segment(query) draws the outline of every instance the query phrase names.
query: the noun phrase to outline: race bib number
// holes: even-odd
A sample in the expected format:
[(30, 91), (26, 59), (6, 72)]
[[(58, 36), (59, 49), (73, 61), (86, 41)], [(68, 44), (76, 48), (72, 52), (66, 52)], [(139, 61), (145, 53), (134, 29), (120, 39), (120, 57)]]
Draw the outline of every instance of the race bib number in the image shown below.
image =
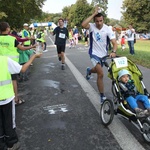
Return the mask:
[(59, 38), (61, 38), (65, 39), (65, 34), (61, 33), (59, 33)]
[(128, 65), (127, 58), (125, 57), (120, 57), (118, 58), (114, 58), (114, 62), (115, 62), (117, 68), (127, 67)]

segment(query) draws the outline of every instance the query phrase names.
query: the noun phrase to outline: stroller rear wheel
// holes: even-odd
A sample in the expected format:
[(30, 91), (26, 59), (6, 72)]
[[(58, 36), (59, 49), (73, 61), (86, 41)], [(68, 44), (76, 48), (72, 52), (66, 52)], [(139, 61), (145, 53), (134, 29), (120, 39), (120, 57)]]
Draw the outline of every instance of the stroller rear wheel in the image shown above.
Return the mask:
[(112, 121), (114, 117), (114, 111), (113, 102), (111, 100), (107, 99), (106, 99), (101, 106), (100, 113), (100, 117), (103, 125), (108, 126), (110, 124), (111, 124)]
[(146, 142), (150, 143), (150, 121), (148, 120), (144, 120), (142, 124), (143, 126), (143, 137)]

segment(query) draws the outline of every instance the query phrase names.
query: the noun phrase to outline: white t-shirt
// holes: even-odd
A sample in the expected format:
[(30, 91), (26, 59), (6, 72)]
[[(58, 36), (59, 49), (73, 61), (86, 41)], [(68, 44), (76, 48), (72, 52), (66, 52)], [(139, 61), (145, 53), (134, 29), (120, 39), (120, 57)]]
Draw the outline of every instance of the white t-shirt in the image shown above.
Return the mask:
[(89, 54), (95, 55), (101, 58), (107, 55), (107, 50), (108, 52), (107, 48), (108, 42), (108, 36), (110, 40), (115, 39), (115, 35), (111, 29), (105, 24), (103, 24), (103, 26), (100, 30), (96, 27), (95, 23), (90, 23), (90, 27), (89, 30), (90, 34), (89, 39), (90, 37), (90, 43)]
[(134, 37), (135, 31), (133, 28), (132, 31), (130, 29), (126, 31), (127, 37), (127, 41), (134, 41)]
[[(10, 73), (11, 74), (15, 74), (20, 73), (22, 66), (18, 63), (9, 58), (8, 59), (8, 70)], [(14, 99), (14, 95), (13, 97), (9, 98), (4, 101), (0, 101), (0, 105), (4, 105), (9, 103), (10, 102)]]

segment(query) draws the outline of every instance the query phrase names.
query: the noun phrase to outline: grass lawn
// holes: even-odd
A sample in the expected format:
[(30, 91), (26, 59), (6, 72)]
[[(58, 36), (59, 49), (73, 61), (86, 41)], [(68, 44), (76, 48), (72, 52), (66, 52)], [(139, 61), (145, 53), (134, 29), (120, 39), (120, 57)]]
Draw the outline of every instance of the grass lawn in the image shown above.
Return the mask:
[(128, 45), (126, 41), (126, 47), (125, 51), (121, 51), (121, 47), (119, 44), (118, 47), (117, 55), (121, 56), (125, 56), (131, 60), (135, 63), (144, 67), (146, 67), (150, 69), (150, 40), (137, 40), (137, 41), (134, 46), (135, 48), (135, 55), (130, 55), (129, 52)]
[[(125, 56), (131, 60), (135, 63), (142, 66), (150, 69), (150, 40), (137, 40), (134, 46), (135, 50), (135, 55), (131, 55), (129, 54), (129, 50), (127, 42), (126, 43), (126, 49), (123, 51), (121, 51), (121, 45), (118, 45), (117, 55), (120, 56)], [(84, 44), (84, 41), (80, 40), (82, 41), (78, 41), (83, 44)]]

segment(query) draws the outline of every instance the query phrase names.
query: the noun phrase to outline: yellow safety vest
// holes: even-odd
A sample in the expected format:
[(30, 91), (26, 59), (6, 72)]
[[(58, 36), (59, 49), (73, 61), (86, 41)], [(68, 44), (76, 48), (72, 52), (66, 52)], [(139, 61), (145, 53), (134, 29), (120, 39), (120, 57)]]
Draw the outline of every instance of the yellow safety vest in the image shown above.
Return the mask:
[(41, 36), (42, 42), (45, 42), (45, 33), (42, 33)]
[(12, 36), (8, 35), (1, 35), (0, 38), (0, 55), (7, 56), (14, 60), (14, 61), (19, 62), (19, 53), (17, 51), (17, 47), (15, 47), (15, 42), (16, 38)]
[(45, 33), (41, 32), (38, 33), (41, 34), (41, 38), (37, 38), (36, 40), (38, 41), (45, 42), (45, 38), (43, 37), (45, 37)]
[[(24, 29), (22, 31), (22, 38), (25, 38), (24, 33), (25, 32), (27, 32), (28, 36), (26, 37), (30, 37), (30, 35), (28, 31)], [(31, 41), (29, 40), (25, 42), (22, 44), (30, 46), (31, 45)]]
[(1, 101), (5, 100), (14, 96), (14, 92), (11, 78), (11, 75), (8, 70), (8, 57), (4, 56), (0, 56), (0, 73), (1, 71), (0, 76), (0, 101)]

